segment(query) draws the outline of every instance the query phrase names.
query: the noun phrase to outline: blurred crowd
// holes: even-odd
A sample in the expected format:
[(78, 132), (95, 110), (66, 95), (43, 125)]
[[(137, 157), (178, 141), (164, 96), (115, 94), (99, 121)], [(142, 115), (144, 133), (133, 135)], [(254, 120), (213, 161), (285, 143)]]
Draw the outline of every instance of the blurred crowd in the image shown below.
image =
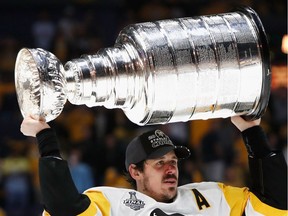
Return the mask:
[[(193, 16), (220, 13), (229, 11), (239, 4), (250, 6), (257, 11), (264, 25), (269, 40), (272, 64), (287, 67), (287, 54), (281, 53), (281, 37), (287, 33), (287, 2), (279, 0), (271, 1), (265, 0), (219, 1), (203, 0), (116, 0), (97, 1), (95, 0), (53, 1), (11, 1), (2, 0), (0, 11), (0, 208), (0, 215), (15, 216), (39, 216), (42, 210), (38, 178), (38, 150), (34, 139), (25, 137), (19, 131), (21, 122), (23, 118), (20, 112), (15, 92), (14, 81), (14, 69), (17, 53), (23, 47), (35, 48), (40, 47), (53, 53), (64, 63), (70, 59), (77, 58), (84, 54), (92, 54), (103, 48), (112, 46), (120, 30), (128, 24), (177, 17)], [(188, 160), (180, 163), (180, 184), (202, 181), (220, 181), (232, 185), (242, 187), (249, 184), (247, 176), (247, 154), (239, 133), (232, 125), (228, 119), (201, 120), (163, 125), (140, 127), (130, 122), (121, 110), (111, 110), (100, 107), (75, 106), (67, 102), (61, 115), (49, 124), (57, 131), (61, 147), (63, 157), (68, 160), (73, 178), (78, 190), (82, 192), (89, 187), (100, 185), (106, 185), (120, 187), (129, 187), (122, 175), (124, 168), (124, 155), (126, 146), (133, 137), (150, 127), (157, 127), (168, 133), (175, 144), (186, 145), (192, 150), (192, 157)], [(286, 156), (287, 146), (287, 81), (285, 85), (273, 86), (268, 107), (262, 120), (262, 125), (267, 133), (272, 145), (283, 150)]]

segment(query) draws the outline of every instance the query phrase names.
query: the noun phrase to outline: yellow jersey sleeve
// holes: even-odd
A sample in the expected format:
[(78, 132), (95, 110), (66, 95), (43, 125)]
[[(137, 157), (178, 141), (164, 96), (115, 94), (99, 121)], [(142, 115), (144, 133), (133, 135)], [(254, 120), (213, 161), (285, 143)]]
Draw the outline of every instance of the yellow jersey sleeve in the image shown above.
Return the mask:
[(218, 185), (221, 189), (227, 202), (229, 206), (231, 211), (230, 214), (231, 216), (242, 215), (245, 210), (246, 215), (254, 215), (255, 213), (256, 212), (266, 216), (288, 216), (288, 212), (287, 210), (283, 210), (277, 209), (268, 205), (264, 203), (259, 199), (258, 199), (256, 195), (249, 191), (250, 190), (246, 187), (241, 188), (230, 186), (225, 185), (221, 183), (218, 183)]

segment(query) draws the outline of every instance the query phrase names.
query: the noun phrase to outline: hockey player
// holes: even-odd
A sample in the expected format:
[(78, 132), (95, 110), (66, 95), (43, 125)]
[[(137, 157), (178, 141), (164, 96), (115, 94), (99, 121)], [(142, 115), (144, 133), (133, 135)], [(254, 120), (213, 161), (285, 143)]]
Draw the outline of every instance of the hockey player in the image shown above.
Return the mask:
[(217, 216), (234, 215), (232, 216), (251, 215), (258, 216), (262, 215), (269, 216), (287, 215), (287, 164), (281, 151), (272, 150), (269, 146), (265, 134), (260, 126), (260, 119), (253, 121), (246, 121), (240, 117), (232, 117), (230, 121), (241, 131), (248, 152), (249, 164), (252, 186), (241, 188), (234, 187), (215, 182), (192, 183), (178, 187), (178, 160), (189, 157), (189, 150), (185, 147), (174, 146), (169, 137), (159, 130), (149, 131), (132, 140), (127, 147), (125, 165), (135, 189), (129, 189), (106, 187), (96, 187), (88, 189), (83, 194), (79, 194), (72, 180), (67, 163), (61, 156), (56, 136), (54, 132), (46, 122), (30, 116), (25, 118), (21, 125), (21, 130), (24, 135), (37, 138), (40, 153), (39, 170), (41, 191), (45, 209), (42, 215), (63, 216), (72, 216), (77, 215), (86, 216), (164, 216), (168, 215), (175, 216), (206, 216), (210, 215)]

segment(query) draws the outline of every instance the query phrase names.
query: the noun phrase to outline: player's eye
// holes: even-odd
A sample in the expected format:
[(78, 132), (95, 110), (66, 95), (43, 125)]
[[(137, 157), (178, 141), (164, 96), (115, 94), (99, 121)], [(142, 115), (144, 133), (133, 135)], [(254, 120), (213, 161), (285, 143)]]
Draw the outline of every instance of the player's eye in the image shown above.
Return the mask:
[(177, 160), (173, 160), (169, 163), (172, 165), (177, 165), (178, 161)]

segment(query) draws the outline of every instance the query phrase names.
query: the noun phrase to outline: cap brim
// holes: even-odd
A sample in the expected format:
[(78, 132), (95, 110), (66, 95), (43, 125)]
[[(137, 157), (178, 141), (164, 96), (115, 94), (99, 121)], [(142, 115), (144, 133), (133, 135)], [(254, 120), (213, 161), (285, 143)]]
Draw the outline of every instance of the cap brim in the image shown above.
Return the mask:
[(176, 155), (178, 158), (179, 159), (188, 159), (186, 158), (190, 157), (191, 153), (189, 149), (187, 147), (183, 146), (175, 146), (175, 150), (174, 150)]
[(185, 159), (189, 157), (190, 155), (190, 151), (187, 147), (183, 146), (174, 146), (168, 145), (160, 148), (148, 156), (147, 159), (155, 159), (163, 156), (169, 152), (173, 150), (174, 150), (175, 153), (178, 159)]

